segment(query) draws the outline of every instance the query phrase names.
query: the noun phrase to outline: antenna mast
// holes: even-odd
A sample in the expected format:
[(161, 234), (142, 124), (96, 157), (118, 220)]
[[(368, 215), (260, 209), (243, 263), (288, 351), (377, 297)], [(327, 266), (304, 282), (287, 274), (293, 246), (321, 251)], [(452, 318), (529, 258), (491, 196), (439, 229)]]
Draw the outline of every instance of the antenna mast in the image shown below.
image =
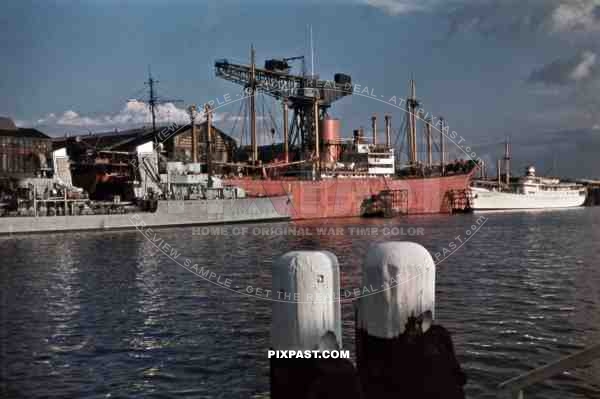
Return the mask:
[(180, 103), (184, 101), (177, 99), (159, 99), (156, 94), (156, 90), (155, 85), (160, 82), (152, 77), (150, 65), (148, 67), (148, 79), (145, 83), (149, 88), (149, 93), (148, 104), (150, 108), (151, 115), (152, 121), (152, 131), (154, 139), (155, 145), (157, 144), (156, 129), (156, 109), (158, 104), (165, 103)]
[(310, 25), (310, 43), (311, 61), (311, 77), (314, 77), (314, 57), (313, 38), (312, 25)]
[(154, 86), (159, 81), (154, 80), (151, 73), (151, 69), (149, 65), (148, 70), (148, 80), (146, 83), (149, 87), (149, 105), (151, 113), (152, 123), (152, 131), (155, 143), (157, 142), (156, 133), (156, 114), (155, 110), (157, 102), (155, 95)]

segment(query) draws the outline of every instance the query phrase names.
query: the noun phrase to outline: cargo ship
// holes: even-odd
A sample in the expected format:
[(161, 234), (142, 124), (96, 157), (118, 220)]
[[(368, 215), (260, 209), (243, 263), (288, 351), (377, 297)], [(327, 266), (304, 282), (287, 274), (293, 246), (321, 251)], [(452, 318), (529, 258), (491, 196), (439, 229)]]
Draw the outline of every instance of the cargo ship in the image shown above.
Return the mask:
[[(354, 130), (351, 139), (342, 138), (341, 121), (330, 116), (328, 111), (332, 103), (354, 92), (351, 76), (340, 73), (335, 74), (333, 80), (320, 80), (315, 74), (307, 75), (303, 66), (301, 75), (292, 73), (291, 59), (304, 61), (304, 56), (266, 60), (263, 68), (257, 68), (254, 49), (251, 48), (249, 65), (238, 64), (222, 59), (215, 62), (216, 76), (243, 86), (249, 103), (247, 119), (250, 130), (250, 142), (242, 162), (223, 163), (229, 183), (244, 188), (247, 192), (257, 196), (289, 195), (292, 201), (291, 216), (296, 220), (322, 218), (363, 216), (370, 203), (377, 202), (382, 195), (395, 199), (391, 205), (394, 214), (429, 214), (468, 210), (470, 205), (468, 191), (470, 180), (477, 166), (475, 160), (446, 162), (445, 137), (447, 126), (442, 118), (436, 125), (440, 130), (439, 139), (433, 137), (433, 120), (421, 120), (414, 79), (410, 81), (406, 109), (401, 111), (405, 128), (399, 130), (399, 135), (403, 135), (402, 146), (406, 140), (407, 160), (401, 163), (402, 148), (392, 146), (391, 115), (385, 115), (385, 138), (379, 142), (376, 114), (372, 118), (372, 137), (367, 139), (362, 128)], [(273, 98), (282, 105), (282, 127), (283, 145), (278, 146), (279, 153), (265, 157), (266, 151), (259, 151), (257, 140), (256, 98), (260, 94)], [(433, 162), (433, 144), (438, 146), (440, 155), (437, 162)], [(419, 160), (419, 148), (427, 147), (423, 159)], [(418, 139), (418, 129), (424, 133)], [(418, 121), (422, 124), (422, 129), (417, 128)]]

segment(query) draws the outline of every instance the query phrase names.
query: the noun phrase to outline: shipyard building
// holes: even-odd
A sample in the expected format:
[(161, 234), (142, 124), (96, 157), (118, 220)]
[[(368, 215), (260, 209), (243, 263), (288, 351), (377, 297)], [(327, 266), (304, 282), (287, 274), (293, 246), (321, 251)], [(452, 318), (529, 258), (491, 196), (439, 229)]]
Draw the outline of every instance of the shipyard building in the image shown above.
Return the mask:
[(10, 118), (0, 117), (0, 175), (4, 177), (28, 177), (45, 174), (51, 172), (52, 148), (52, 141), (50, 137), (43, 133), (33, 128), (18, 128)]
[[(123, 198), (132, 198), (136, 196), (132, 189), (134, 182), (151, 185), (153, 180), (157, 180), (157, 176), (149, 170), (158, 170), (159, 174), (166, 173), (167, 162), (194, 162), (194, 155), (204, 171), (206, 170), (207, 122), (194, 125), (198, 144), (195, 153), (193, 150), (192, 129), (191, 125), (179, 126), (175, 124), (158, 127), (154, 130), (150, 127), (66, 137), (53, 138), (53, 149), (64, 149), (68, 158), (73, 184), (89, 193), (92, 199), (101, 200), (108, 200), (116, 194)], [(212, 125), (211, 150), (214, 173), (219, 173), (221, 163), (231, 162), (237, 150), (237, 141)], [(156, 142), (160, 151), (160, 155), (152, 154)], [(158, 167), (154, 165), (158, 160)]]

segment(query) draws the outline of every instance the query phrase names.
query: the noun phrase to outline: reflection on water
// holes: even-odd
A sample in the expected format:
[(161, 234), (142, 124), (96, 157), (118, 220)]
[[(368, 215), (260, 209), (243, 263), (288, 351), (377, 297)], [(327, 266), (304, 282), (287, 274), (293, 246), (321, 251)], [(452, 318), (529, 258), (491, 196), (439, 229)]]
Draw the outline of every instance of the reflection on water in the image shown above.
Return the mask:
[[(26, 236), (0, 239), (1, 270), (0, 391), (4, 397), (77, 397), (108, 396), (145, 397), (154, 394), (170, 397), (247, 397), (268, 391), (268, 365), (266, 353), (269, 343), (270, 302), (238, 295), (203, 280), (173, 263), (137, 231)], [(475, 398), (495, 398), (494, 388), (499, 382), (600, 340), (600, 245), (600, 208), (555, 212), (485, 214), (488, 221), (468, 243), (437, 267), (437, 319), (454, 333), (456, 348), (469, 375), (468, 396)], [(157, 235), (192, 261), (232, 281), (232, 289), (243, 290), (248, 286), (269, 288), (271, 263), (275, 257), (289, 250), (322, 248), (335, 252), (340, 260), (343, 290), (359, 287), (361, 262), (371, 242), (393, 239), (417, 241), (434, 253), (442, 251), (473, 226), (478, 215), (411, 217), (393, 220), (352, 219), (302, 222), (294, 225), (314, 234), (252, 234), (254, 227), (286, 227), (290, 224), (248, 225), (249, 234), (211, 235), (195, 234), (191, 228), (157, 230)], [(535, 387), (527, 398), (600, 397), (600, 362), (595, 362), (589, 367), (569, 373)], [(353, 305), (344, 303), (344, 347), (353, 348)], [(337, 228), (337, 234), (316, 234), (317, 227)], [(395, 235), (383, 234), (382, 227), (397, 227)], [(409, 234), (408, 227), (421, 228), (422, 234)]]

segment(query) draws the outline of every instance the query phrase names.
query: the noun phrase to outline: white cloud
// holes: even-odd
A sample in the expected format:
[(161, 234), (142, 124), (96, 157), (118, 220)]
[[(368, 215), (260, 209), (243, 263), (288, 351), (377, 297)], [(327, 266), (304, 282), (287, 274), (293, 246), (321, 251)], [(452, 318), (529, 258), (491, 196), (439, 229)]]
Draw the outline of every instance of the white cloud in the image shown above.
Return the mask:
[(519, 35), (526, 31), (535, 32), (541, 31), (553, 33), (600, 31), (600, 0), (364, 0), (368, 5), (379, 8), (392, 15), (423, 11), (440, 12), (450, 16), (451, 31), (479, 31), (486, 34), (496, 34)]
[(600, 2), (593, 0), (575, 0), (563, 1), (556, 5), (551, 15), (551, 28), (556, 31), (569, 31), (580, 30), (587, 31), (599, 29), (598, 22), (600, 10)]
[[(235, 122), (246, 121), (248, 120), (248, 116), (240, 115), (235, 115), (231, 114), (225, 118), (225, 120)], [(271, 119), (269, 117), (257, 115), (255, 119), (257, 120), (255, 121), (262, 121), (264, 120), (267, 121)]]
[[(149, 108), (146, 103), (137, 101), (130, 101), (118, 112), (113, 114), (97, 115), (82, 115), (74, 110), (70, 109), (60, 114), (50, 113), (43, 117), (32, 123), (20, 122), (22, 125), (49, 126), (56, 128), (73, 128), (102, 129), (125, 128), (137, 127), (151, 123), (151, 116)], [(189, 122), (189, 116), (186, 109), (177, 107), (174, 103), (159, 104), (156, 108), (156, 120), (158, 124), (173, 123), (184, 124)], [(220, 114), (215, 113), (213, 120), (217, 121), (221, 119)], [(203, 119), (204, 117), (203, 113), (199, 113), (198, 118)]]
[(588, 51), (583, 53), (580, 61), (575, 67), (569, 76), (572, 80), (577, 81), (585, 79), (591, 77), (593, 72), (596, 65), (596, 54)]
[(597, 56), (594, 52), (588, 51), (583, 51), (571, 57), (558, 59), (535, 70), (531, 74), (529, 78), (529, 83), (542, 83), (548, 85), (565, 85), (578, 82), (591, 80), (600, 77), (600, 69), (597, 62)]
[(405, 14), (406, 13), (432, 10), (441, 3), (443, 3), (443, 0), (423, 0), (419, 1), (409, 0), (366, 0), (367, 4), (380, 9), (391, 15)]
[(466, 2), (460, 7), (450, 12), (452, 30), (474, 30), (489, 34), (522, 38), (523, 33), (535, 33), (540, 32), (554, 34), (560, 34), (580, 32), (590, 32), (600, 30), (600, 0), (506, 0), (502, 1), (484, 0), (479, 2)]

